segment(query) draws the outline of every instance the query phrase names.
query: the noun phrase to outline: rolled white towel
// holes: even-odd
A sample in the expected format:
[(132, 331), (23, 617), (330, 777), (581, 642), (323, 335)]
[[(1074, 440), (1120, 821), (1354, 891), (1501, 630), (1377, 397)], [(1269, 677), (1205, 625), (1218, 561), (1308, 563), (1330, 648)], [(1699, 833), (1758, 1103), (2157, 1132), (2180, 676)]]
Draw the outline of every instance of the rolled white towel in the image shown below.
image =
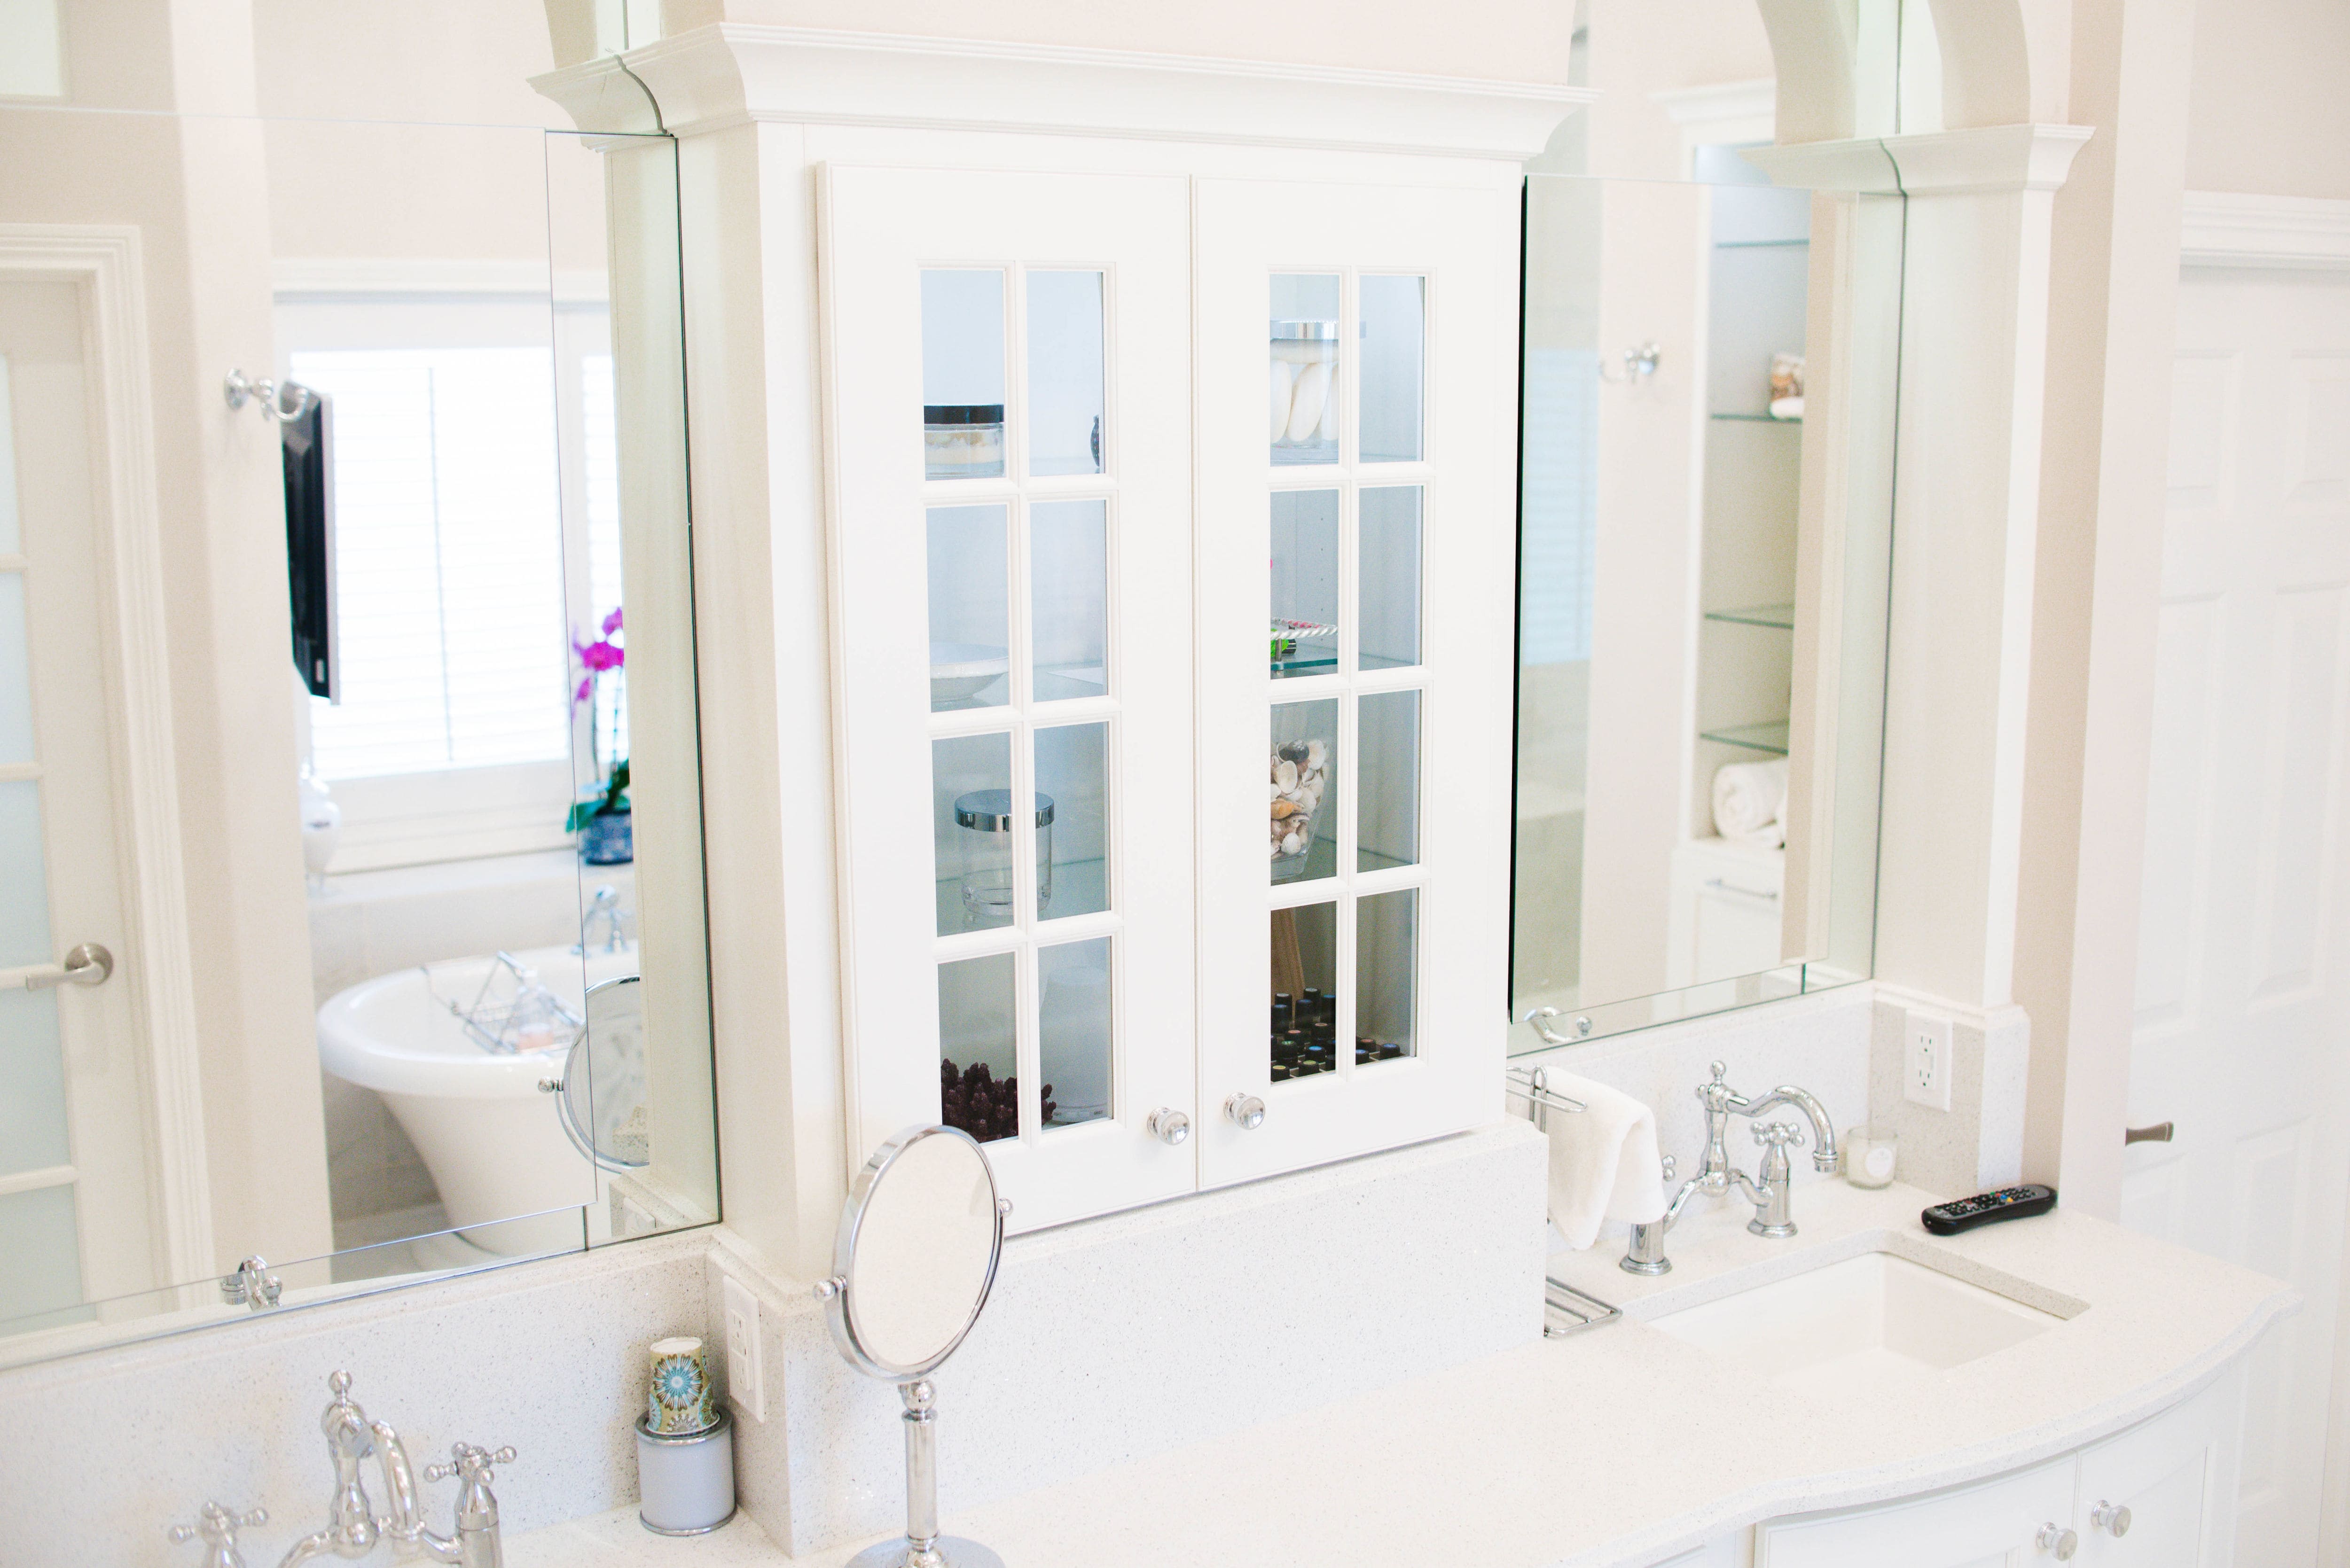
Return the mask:
[(1713, 778), (1712, 817), (1717, 833), (1727, 840), (1773, 847), (1785, 844), (1784, 818), (1787, 797), (1788, 763), (1783, 757), (1762, 763), (1727, 764), (1719, 769)]
[(1548, 1127), (1550, 1218), (1571, 1247), (1581, 1250), (1595, 1243), (1604, 1220), (1648, 1222), (1661, 1217), (1666, 1210), (1654, 1112), (1648, 1106), (1606, 1085), (1551, 1069), (1546, 1075), (1550, 1089), (1587, 1106), (1580, 1115), (1552, 1107), (1542, 1112)]

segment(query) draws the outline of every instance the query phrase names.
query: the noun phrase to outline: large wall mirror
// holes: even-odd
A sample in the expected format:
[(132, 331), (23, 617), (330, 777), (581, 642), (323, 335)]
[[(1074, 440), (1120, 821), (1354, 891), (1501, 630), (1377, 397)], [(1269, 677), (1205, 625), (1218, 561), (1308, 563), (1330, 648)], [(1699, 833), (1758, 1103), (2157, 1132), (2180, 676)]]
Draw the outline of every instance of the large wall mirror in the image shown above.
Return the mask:
[[(715, 1220), (718, 1204), (708, 1010), (674, 142), (499, 126), (197, 117), (15, 107), (0, 111), (5, 215), (42, 225), (0, 235), (0, 1363)], [(257, 385), (230, 408), (229, 373)]]
[(1644, 182), (1530, 173), (1526, 193), (1512, 1049), (1525, 1052), (1847, 982), (1871, 972), (1901, 257), (1900, 199), (1780, 189), (1736, 141), (1690, 146), (1688, 181)]

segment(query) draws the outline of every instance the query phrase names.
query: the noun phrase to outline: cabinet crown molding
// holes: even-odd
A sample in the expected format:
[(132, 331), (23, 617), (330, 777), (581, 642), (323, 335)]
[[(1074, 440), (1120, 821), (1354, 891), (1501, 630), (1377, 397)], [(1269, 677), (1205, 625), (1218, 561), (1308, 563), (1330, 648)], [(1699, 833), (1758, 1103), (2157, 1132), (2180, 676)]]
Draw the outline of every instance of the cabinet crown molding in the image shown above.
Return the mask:
[(2191, 191), (2184, 194), (2180, 257), (2186, 265), (2350, 269), (2350, 201)]
[(1890, 137), (1789, 144), (1748, 150), (1742, 155), (1770, 174), (1774, 183), (1789, 187), (1871, 193), (1950, 194), (2056, 190), (2064, 183), (2076, 153), (2094, 133), (2094, 128), (2070, 125), (2017, 124)]
[(592, 130), (641, 130), (640, 124), (588, 123), (629, 102), (634, 75), (658, 103), (661, 127), (681, 136), (764, 121), (1118, 137), (1522, 161), (1540, 151), (1559, 122), (1601, 92), (1561, 84), (1428, 76), (1328, 67), (723, 22), (533, 79), (535, 86)]

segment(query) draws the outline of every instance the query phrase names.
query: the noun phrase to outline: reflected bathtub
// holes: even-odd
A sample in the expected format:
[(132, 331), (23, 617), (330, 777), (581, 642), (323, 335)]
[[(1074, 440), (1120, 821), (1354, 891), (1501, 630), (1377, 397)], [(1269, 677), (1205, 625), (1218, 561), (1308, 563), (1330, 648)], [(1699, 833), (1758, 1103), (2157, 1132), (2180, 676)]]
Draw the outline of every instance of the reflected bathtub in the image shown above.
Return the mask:
[[(369, 979), (336, 994), (318, 1010), (317, 1036), (321, 1066), (338, 1079), (378, 1092), (419, 1152), (439, 1191), (451, 1225), (474, 1245), (500, 1254), (524, 1254), (580, 1246), (584, 1208), (592, 1241), (600, 1239), (601, 1174), (568, 1138), (558, 1117), (556, 1096), (539, 1088), (564, 1072), (566, 1047), (496, 1054), (475, 1042), (444, 1002), (472, 1003), (496, 961), (487, 956), (426, 965)], [(583, 959), (567, 947), (528, 950), (513, 954), (577, 1015), (588, 986), (638, 971), (637, 944), (629, 941), (616, 952), (595, 949)]]

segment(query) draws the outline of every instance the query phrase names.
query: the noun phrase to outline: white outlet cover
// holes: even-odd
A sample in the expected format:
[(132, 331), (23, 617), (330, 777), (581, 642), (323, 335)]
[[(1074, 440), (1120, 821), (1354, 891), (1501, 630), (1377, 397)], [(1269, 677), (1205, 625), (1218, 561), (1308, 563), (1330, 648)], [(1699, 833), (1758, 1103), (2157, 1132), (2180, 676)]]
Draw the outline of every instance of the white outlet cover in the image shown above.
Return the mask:
[(723, 1280), (723, 1332), (725, 1338), (730, 1402), (755, 1421), (764, 1423), (763, 1359), (758, 1298), (740, 1281), (728, 1276)]
[(1908, 1102), (1947, 1112), (1950, 1109), (1954, 1024), (1950, 1016), (1912, 1010), (1906, 1012), (1902, 1064), (1903, 1094)]

